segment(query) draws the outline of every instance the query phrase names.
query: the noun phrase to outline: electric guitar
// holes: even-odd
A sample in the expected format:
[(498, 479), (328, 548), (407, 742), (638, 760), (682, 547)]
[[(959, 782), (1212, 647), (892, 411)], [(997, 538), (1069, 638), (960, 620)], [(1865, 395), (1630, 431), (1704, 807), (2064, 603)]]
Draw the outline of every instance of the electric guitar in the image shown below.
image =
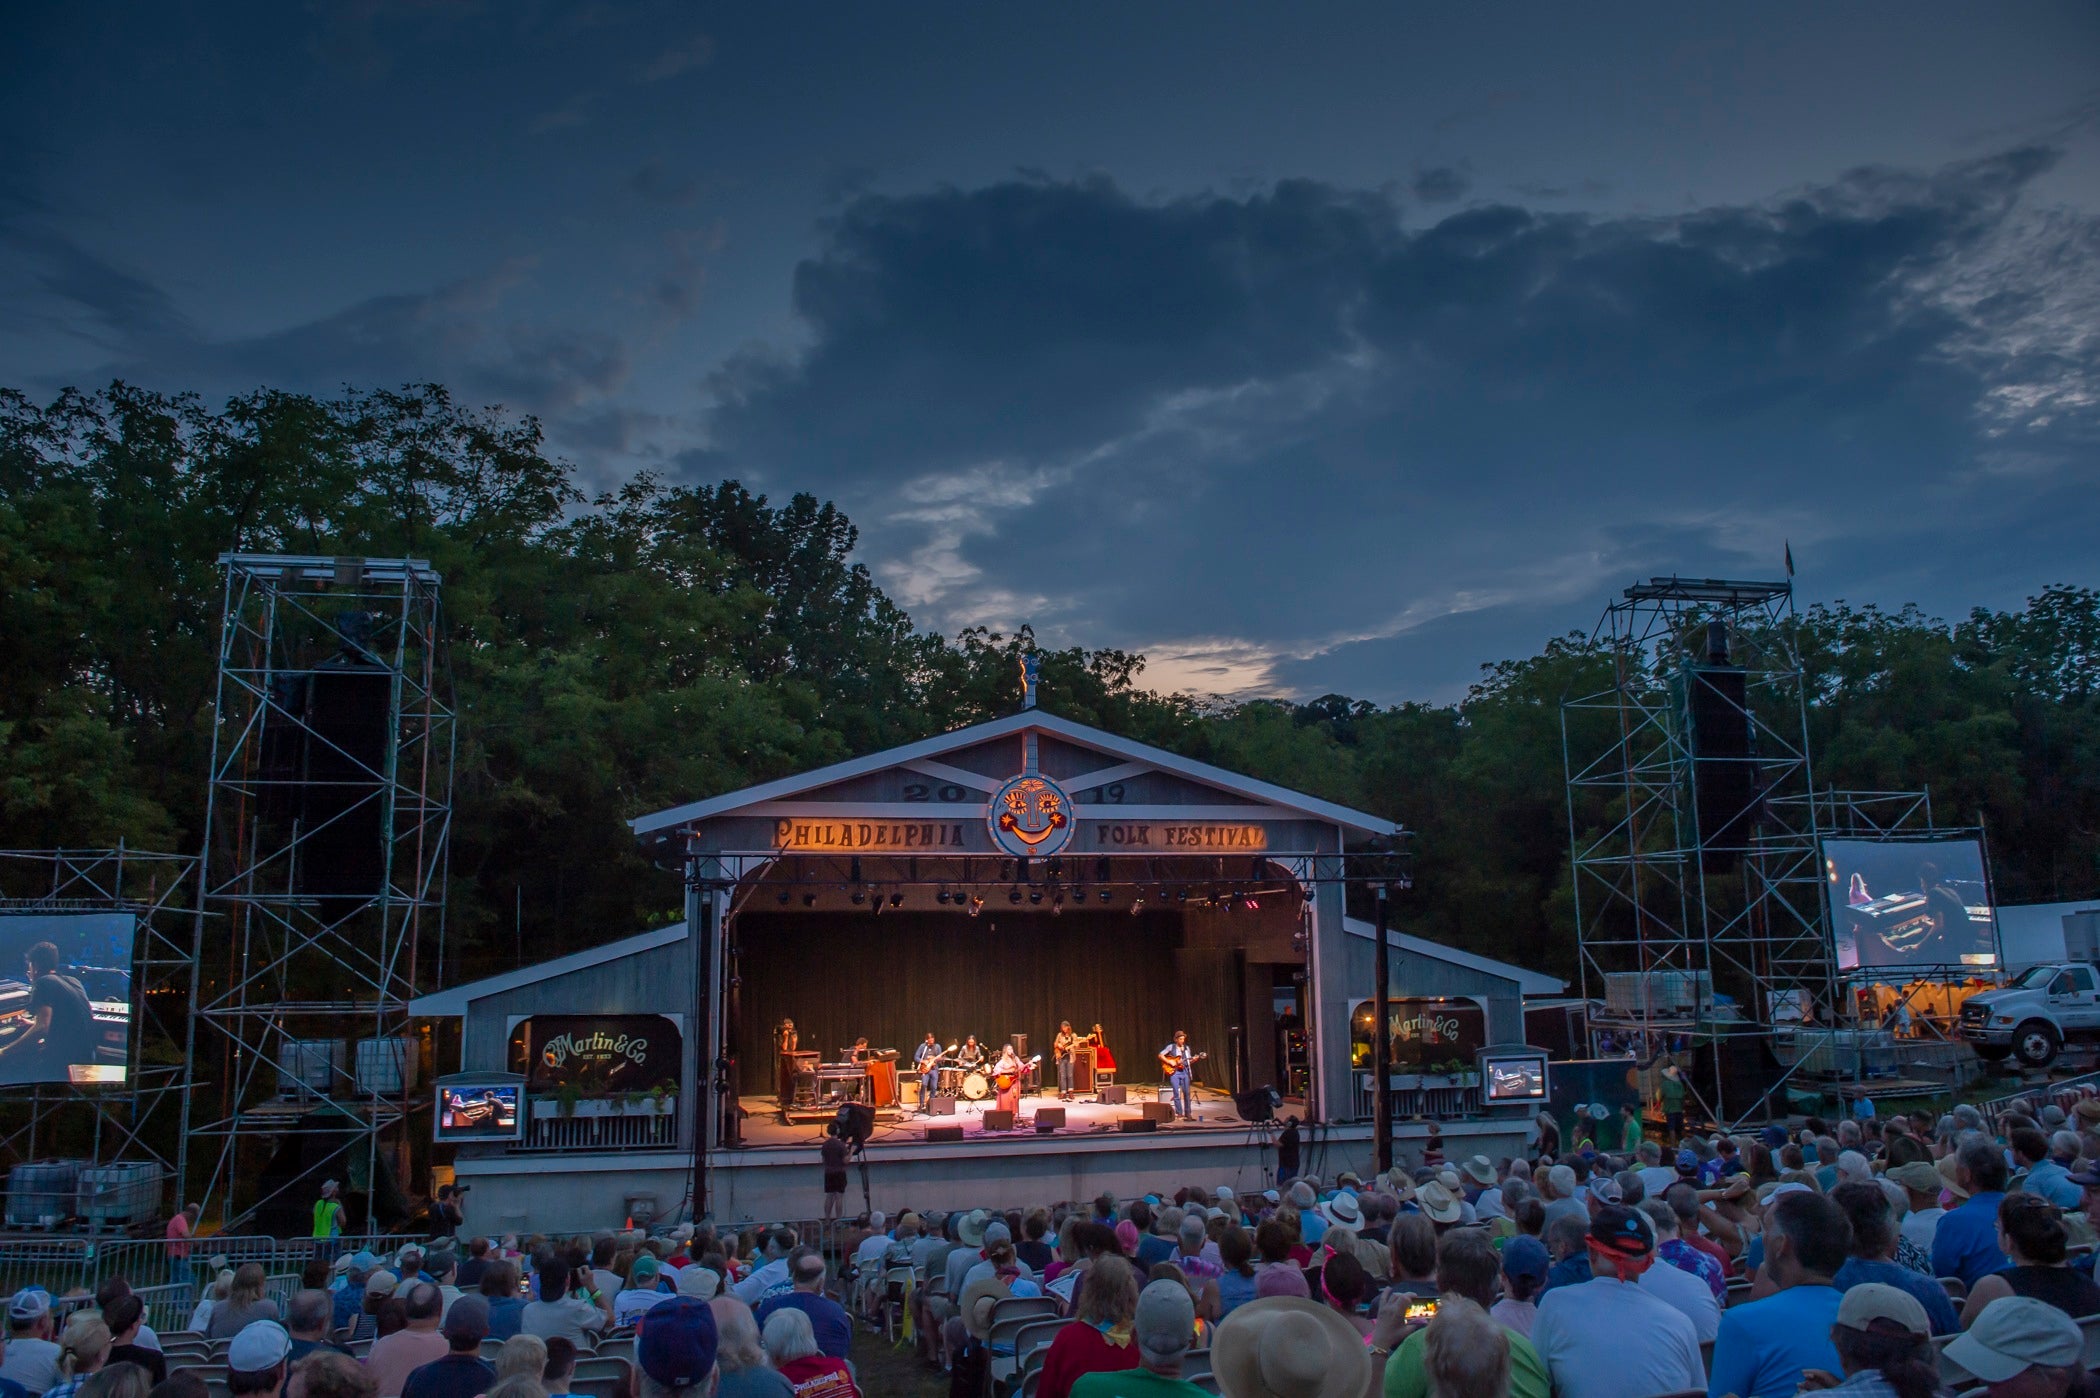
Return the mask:
[(1040, 1065), (1043, 1056), (1038, 1054), (1022, 1063), (1020, 1071), (1009, 1073), (995, 1073), (993, 1079), (995, 1090), (1003, 1092), (1009, 1090), (1018, 1083), (1027, 1068)]
[(1178, 1061), (1175, 1057), (1163, 1053), (1158, 1056), (1164, 1071), (1169, 1075), (1185, 1069), (1192, 1069), (1194, 1064), (1208, 1057), (1208, 1052), (1196, 1052), (1191, 1054), (1184, 1060)]

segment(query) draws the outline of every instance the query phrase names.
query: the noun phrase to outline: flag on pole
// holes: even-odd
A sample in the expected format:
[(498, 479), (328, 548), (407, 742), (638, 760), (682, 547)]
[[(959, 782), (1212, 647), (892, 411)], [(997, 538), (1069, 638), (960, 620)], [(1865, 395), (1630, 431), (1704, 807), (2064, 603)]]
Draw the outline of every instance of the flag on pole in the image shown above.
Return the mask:
[(1785, 565), (1787, 576), (1791, 579), (1795, 572), (1794, 562), (1791, 554), (1790, 541), (1785, 543)]

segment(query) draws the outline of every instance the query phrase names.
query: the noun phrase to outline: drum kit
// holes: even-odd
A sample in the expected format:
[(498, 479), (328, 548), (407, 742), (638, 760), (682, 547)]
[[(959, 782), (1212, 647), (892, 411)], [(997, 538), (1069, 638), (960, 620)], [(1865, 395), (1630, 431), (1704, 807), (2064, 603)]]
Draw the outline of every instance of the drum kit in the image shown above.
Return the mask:
[(987, 1099), (992, 1093), (992, 1082), (990, 1074), (982, 1068), (967, 1069), (951, 1066), (940, 1067), (937, 1088), (937, 1094), (975, 1102)]

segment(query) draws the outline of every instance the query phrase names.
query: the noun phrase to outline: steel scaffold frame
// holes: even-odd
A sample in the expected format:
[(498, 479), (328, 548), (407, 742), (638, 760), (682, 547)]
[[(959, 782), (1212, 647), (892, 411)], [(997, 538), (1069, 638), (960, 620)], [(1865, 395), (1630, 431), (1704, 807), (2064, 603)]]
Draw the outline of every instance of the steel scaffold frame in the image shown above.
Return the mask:
[[(200, 918), (194, 950), (195, 1010), (187, 1055), (194, 1093), (216, 1081), (217, 1109), (193, 1111), (193, 1132), (209, 1165), (199, 1197), (232, 1223), (236, 1190), (261, 1163), (242, 1155), (307, 1112), (330, 1109), (344, 1121), (353, 1163), (362, 1152), (367, 1181), (377, 1181), (382, 1137), (405, 1121), (416, 1105), (406, 1076), (398, 1097), (359, 1089), (356, 1041), (407, 1038), (409, 999), (435, 981), (443, 956), (456, 728), (441, 635), (440, 578), (425, 560), (221, 554), (224, 589), (205, 838), (198, 879)], [(388, 698), (383, 753), (375, 764), (335, 741), (285, 698), (314, 677), (339, 670), (345, 663), (386, 677)], [(319, 852), (318, 834), (376, 802), (383, 857), (370, 887), (336, 887), (319, 897), (302, 885), (301, 863)], [(282, 753), (286, 742), (348, 764), (361, 795), (309, 829), (285, 812), (317, 784), (267, 759), (266, 742)], [(272, 1108), (279, 1084), (312, 1071), (284, 1050), (294, 1040), (343, 1041), (349, 1049), (343, 1067), (302, 1097), (297, 1113)], [(291, 1187), (240, 1201), (243, 1215)]]
[[(1791, 642), (1791, 584), (1671, 578), (1631, 587), (1606, 609), (1590, 639), (1611, 656), (1614, 674), (1609, 688), (1562, 701), (1561, 720), (1580, 974), (1585, 999), (1609, 990), (1612, 973), (1642, 972), (1631, 1008), (1592, 1023), (1636, 1032), (1643, 1046), (1691, 1034), (1719, 1038), (1768, 1033), (1776, 997), (1799, 996), (1825, 1015), (1835, 1003), (1836, 979), (1824, 910), (1818, 827), (1801, 665)], [(1750, 764), (1762, 814), (1743, 837), (1725, 846), (1702, 841), (1688, 703), (1709, 623), (1725, 625), (1731, 662), (1745, 673), (1744, 699), (1725, 701), (1748, 720), (1750, 755), (1732, 760)], [(1701, 1001), (1700, 981), (1742, 1006), (1736, 1018), (1716, 1014), (1711, 1003), (1684, 1004), (1681, 993), (1659, 1006), (1655, 992), (1675, 972)], [(1753, 1104), (1708, 1103), (1718, 1118), (1744, 1114)]]

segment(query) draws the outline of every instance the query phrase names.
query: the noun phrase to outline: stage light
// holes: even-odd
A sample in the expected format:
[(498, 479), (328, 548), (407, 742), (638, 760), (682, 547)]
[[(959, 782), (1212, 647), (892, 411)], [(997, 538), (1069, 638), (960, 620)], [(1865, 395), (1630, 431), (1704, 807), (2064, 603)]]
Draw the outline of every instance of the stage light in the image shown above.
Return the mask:
[(1246, 910), (1253, 911), (1258, 911), (1260, 906), (1258, 898), (1251, 894), (1244, 896), (1243, 906)]
[(903, 899), (903, 894), (899, 891), (891, 894), (889, 898), (889, 906), (893, 908), (901, 906)]
[(1010, 891), (1009, 899), (1011, 903), (1018, 904), (1022, 901), (1023, 895), (1018, 886), (1014, 886)]
[(1105, 904), (1110, 902), (1112, 898), (1112, 891), (1107, 888), (1102, 888), (1099, 893), (1099, 898), (1101, 902)]
[(943, 885), (937, 892), (936, 898), (937, 904), (945, 906), (949, 901), (949, 892)]
[(851, 896), (851, 902), (856, 905), (864, 904), (866, 897), (866, 891), (863, 887), (856, 886), (853, 890)]
[(1031, 905), (1038, 905), (1042, 902), (1043, 896), (1043, 891), (1039, 888), (1031, 888), (1028, 894), (1028, 900)]
[(968, 917), (975, 918), (981, 913), (986, 901), (980, 896), (971, 895), (968, 904)]
[(784, 887), (779, 891), (777, 900), (780, 905), (785, 906), (790, 902), (791, 896), (791, 892), (788, 888)]
[(1075, 901), (1083, 904), (1086, 900), (1087, 894), (1083, 885), (1079, 885), (1074, 887), (1072, 891)]
[(1129, 910), (1132, 916), (1139, 915), (1145, 904), (1145, 897), (1141, 892), (1133, 900)]
[(802, 900), (805, 908), (813, 908), (817, 900), (816, 895), (812, 892), (805, 892)]
[(885, 909), (885, 901), (878, 887), (874, 892), (873, 903), (873, 911), (878, 917)]

